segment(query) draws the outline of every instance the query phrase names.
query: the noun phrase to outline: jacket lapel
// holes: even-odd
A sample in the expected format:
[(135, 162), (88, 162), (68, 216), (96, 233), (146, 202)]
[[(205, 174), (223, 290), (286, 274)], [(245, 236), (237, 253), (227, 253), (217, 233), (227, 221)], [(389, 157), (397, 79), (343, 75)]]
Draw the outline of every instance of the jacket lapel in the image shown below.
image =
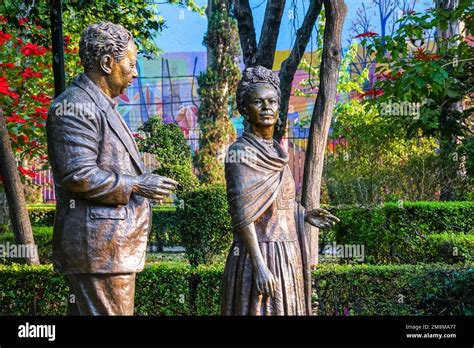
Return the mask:
[(105, 114), (109, 125), (121, 141), (127, 150), (141, 174), (144, 174), (143, 162), (140, 158), (140, 155), (137, 146), (129, 129), (125, 122), (117, 111), (112, 109), (108, 100), (103, 95), (98, 86), (95, 85), (85, 74), (81, 74), (74, 82), (74, 84), (84, 90), (91, 98), (94, 102)]

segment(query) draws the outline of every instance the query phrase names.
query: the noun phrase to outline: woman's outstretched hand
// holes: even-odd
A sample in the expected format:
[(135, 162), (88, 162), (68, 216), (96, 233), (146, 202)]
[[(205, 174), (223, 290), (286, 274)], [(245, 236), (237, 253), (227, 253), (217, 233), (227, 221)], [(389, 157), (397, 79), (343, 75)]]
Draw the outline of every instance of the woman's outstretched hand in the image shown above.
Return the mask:
[(340, 221), (337, 217), (333, 215), (328, 211), (321, 208), (317, 208), (312, 210), (306, 211), (305, 220), (312, 225), (318, 228), (328, 228), (333, 227), (336, 223)]

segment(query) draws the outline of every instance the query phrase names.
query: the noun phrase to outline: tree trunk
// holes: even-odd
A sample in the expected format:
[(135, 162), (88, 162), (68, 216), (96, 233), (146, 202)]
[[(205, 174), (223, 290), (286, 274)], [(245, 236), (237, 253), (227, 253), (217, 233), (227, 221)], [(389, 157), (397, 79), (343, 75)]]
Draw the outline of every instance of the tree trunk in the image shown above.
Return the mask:
[[(338, 73), (342, 57), (341, 52), (341, 39), (344, 20), (347, 13), (347, 7), (343, 0), (324, 0), (326, 23), (325, 23), (322, 59), (320, 73), (320, 84), (312, 117), (305, 162), (305, 166), (303, 182), (302, 201), (303, 206), (309, 210), (319, 207), (322, 175), (325, 151), (329, 129), (333, 113), (333, 109), (336, 101), (336, 89), (338, 78)], [(318, 229), (308, 225), (310, 229), (310, 238), (311, 262), (314, 267), (318, 262)]]
[(229, 116), (229, 103), (235, 93), (240, 75), (240, 69), (235, 58), (239, 56), (240, 52), (237, 23), (229, 14), (229, 0), (209, 0), (208, 14), (208, 28), (205, 41), (207, 47), (208, 61), (206, 72), (201, 74), (198, 78), (198, 90), (201, 100), (198, 119), (201, 132), (200, 145), (200, 150), (196, 158), (196, 165), (199, 170), (201, 182), (208, 184), (221, 184), (225, 182), (223, 161), (227, 147), (235, 139), (235, 131)]
[(235, 0), (234, 11), (234, 15), (238, 23), (239, 36), (245, 67), (250, 67), (256, 65), (256, 59), (257, 45), (253, 17), (250, 5), (248, 0)]
[(25, 261), (30, 265), (35, 265), (39, 264), (39, 259), (37, 254), (31, 225), (29, 217), (22, 184), (19, 176), (16, 161), (11, 146), (10, 139), (6, 125), (5, 118), (2, 111), (0, 109), (0, 166), (3, 177), (4, 187), (9, 207), (11, 218), (11, 222), (18, 246), (24, 246), (29, 251)]
[[(456, 179), (460, 171), (462, 158), (457, 153), (457, 149), (460, 142), (453, 136), (449, 130), (456, 127), (454, 113), (463, 111), (462, 101), (456, 101), (458, 102), (448, 103), (442, 106), (439, 122), (440, 126), (440, 133), (439, 140), (440, 146), (441, 172), (441, 184), (440, 201), (451, 201), (456, 199)], [(438, 42), (456, 35), (460, 35), (459, 25), (459, 21), (453, 21), (445, 28), (439, 28), (436, 33), (436, 38)], [(436, 0), (436, 7), (447, 10), (454, 10), (459, 5), (459, 0)]]
[(275, 55), (276, 47), (283, 11), (285, 6), (286, 0), (267, 0), (267, 4), (266, 9), (256, 56), (256, 63), (269, 69), (273, 69), (273, 64)]
[[(9, 230), (10, 221), (9, 214), (8, 205), (6, 197), (6, 195), (3, 188), (3, 184), (0, 184), (0, 234), (1, 234)], [(0, 175), (3, 179), (3, 176), (0, 167)]]
[(312, 30), (321, 11), (323, 0), (312, 0), (306, 14), (302, 25), (297, 32), (295, 43), (289, 56), (282, 64), (279, 75), (280, 79), (281, 96), (281, 100), (279, 120), (275, 130), (274, 137), (277, 141), (281, 141), (285, 133), (289, 103), (294, 76), (297, 70), (305, 51), (310, 38)]

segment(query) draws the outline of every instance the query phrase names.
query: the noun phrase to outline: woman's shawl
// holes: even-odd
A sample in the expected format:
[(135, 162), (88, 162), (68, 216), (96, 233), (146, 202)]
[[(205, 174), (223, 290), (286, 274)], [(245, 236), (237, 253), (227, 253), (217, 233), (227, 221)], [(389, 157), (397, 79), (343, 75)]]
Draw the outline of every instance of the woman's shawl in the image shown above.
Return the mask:
[(234, 230), (242, 228), (258, 219), (276, 199), (283, 181), (283, 173), (288, 162), (288, 156), (275, 140), (274, 145), (279, 155), (276, 155), (268, 151), (267, 147), (263, 144), (251, 133), (245, 133), (242, 137), (229, 147), (226, 157), (225, 170), (229, 208), (230, 213)]

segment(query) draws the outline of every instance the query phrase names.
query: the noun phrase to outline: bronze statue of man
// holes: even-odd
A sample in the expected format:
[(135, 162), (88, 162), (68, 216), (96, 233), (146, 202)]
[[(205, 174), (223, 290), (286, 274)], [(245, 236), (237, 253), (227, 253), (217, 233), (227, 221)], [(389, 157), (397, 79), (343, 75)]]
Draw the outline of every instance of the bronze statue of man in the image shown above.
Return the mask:
[(243, 136), (230, 146), (226, 157), (225, 172), (230, 213), (232, 220), (234, 240), (227, 259), (223, 281), (223, 291), (221, 311), (222, 315), (311, 315), (311, 277), (304, 221), (321, 228), (331, 227), (338, 219), (327, 211), (321, 208), (306, 211), (295, 200), (295, 185), (288, 163), (288, 155), (273, 138), (274, 126), (278, 118), (280, 99), (279, 79), (272, 71), (260, 66), (245, 69), (237, 90), (237, 104), (240, 114), (244, 116), (246, 128)]
[(71, 87), (56, 98), (48, 113), (47, 126), (48, 153), (54, 176), (57, 204), (53, 238), (53, 261), (55, 270), (68, 276), (74, 292), (80, 315), (134, 315), (135, 274), (143, 269), (148, 235), (151, 227), (151, 200), (161, 200), (170, 194), (177, 184), (174, 180), (153, 174), (145, 174), (144, 165), (130, 130), (118, 112), (115, 98), (127, 88), (137, 76), (137, 48), (129, 31), (119, 25), (108, 22), (100, 22), (88, 26), (81, 35), (79, 53), (84, 70), (74, 81)]

